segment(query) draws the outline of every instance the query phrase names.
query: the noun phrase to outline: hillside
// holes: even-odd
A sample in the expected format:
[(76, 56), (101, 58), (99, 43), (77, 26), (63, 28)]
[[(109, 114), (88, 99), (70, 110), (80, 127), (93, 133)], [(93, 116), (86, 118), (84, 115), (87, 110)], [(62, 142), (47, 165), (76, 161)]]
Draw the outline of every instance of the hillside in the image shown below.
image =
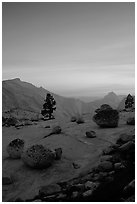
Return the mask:
[[(24, 115), (23, 111), (33, 112), (39, 114), (42, 108), (44, 101), (46, 95), (49, 91), (41, 87), (37, 87), (30, 83), (22, 81), (18, 78), (15, 79), (7, 80), (6, 80), (2, 82), (2, 109), (3, 113), (7, 111), (11, 110), (15, 112), (15, 110), (20, 112), (18, 115), (22, 115), (21, 114), (21, 110)], [(52, 93), (55, 99), (57, 104), (57, 108), (54, 114), (56, 118), (67, 118), (77, 114), (81, 115), (82, 114), (88, 113), (93, 114), (95, 110), (96, 109), (100, 107), (100, 105), (105, 104), (109, 104), (113, 108), (117, 108), (119, 105), (124, 96), (119, 96), (114, 93), (115, 92), (109, 92), (104, 98), (100, 99), (87, 103), (75, 98), (69, 98), (57, 95), (57, 94)]]
[[(29, 83), (21, 81), (19, 78), (15, 78), (17, 79), (7, 80), (2, 82), (2, 102), (3, 106), (2, 107), (2, 111), (5, 112), (6, 110), (15, 109), (23, 110), (27, 111), (31, 111), (35, 112), (40, 113), (46, 94), (49, 91), (41, 87), (39, 88)], [(66, 116), (70, 116), (75, 114), (78, 113), (80, 114), (84, 112), (89, 112), (88, 107), (85, 103), (80, 101), (81, 100), (70, 98), (66, 98), (52, 93), (57, 103), (57, 108), (56, 115), (61, 117)]]

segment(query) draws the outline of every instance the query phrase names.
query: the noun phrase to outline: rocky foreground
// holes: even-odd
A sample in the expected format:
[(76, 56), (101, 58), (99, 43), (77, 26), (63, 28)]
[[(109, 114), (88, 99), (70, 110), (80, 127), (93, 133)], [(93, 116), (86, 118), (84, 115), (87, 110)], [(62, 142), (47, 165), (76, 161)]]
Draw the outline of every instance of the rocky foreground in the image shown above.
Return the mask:
[[(96, 124), (92, 123), (91, 117), (86, 115), (81, 123), (73, 121), (66, 124), (59, 122), (62, 130), (59, 134), (53, 134), (51, 126), (57, 121), (49, 122), (41, 122), (33, 123), (28, 126), (23, 126), (3, 127), (3, 201), (25, 201), (43, 202), (48, 201), (89, 201), (100, 202), (135, 201), (135, 143), (134, 124), (128, 124), (126, 121), (132, 113), (121, 113), (118, 127), (114, 128), (104, 128), (102, 129), (96, 126)], [(26, 142), (26, 148), (33, 144), (41, 144), (51, 149), (62, 148), (62, 158), (54, 163), (50, 168), (41, 170), (28, 168), (20, 159), (10, 159), (7, 154), (6, 148), (10, 141), (18, 137)]]
[(61, 182), (47, 186), (40, 187), (39, 194), (32, 200), (27, 200), (30, 201), (83, 201), (100, 202), (115, 201), (113, 202), (120, 201), (130, 201), (135, 202), (135, 165), (134, 161), (135, 157), (135, 139), (134, 135), (130, 135), (122, 134), (117, 141), (117, 144), (108, 148), (104, 150), (103, 154), (100, 158), (100, 160), (97, 165), (93, 168), (87, 174), (79, 176), (80, 177), (65, 182)]

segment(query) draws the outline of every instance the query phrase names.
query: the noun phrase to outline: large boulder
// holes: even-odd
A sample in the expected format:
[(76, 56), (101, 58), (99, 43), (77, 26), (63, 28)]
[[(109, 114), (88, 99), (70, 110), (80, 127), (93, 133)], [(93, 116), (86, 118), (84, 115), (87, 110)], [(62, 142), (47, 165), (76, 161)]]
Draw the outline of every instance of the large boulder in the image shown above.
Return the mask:
[(93, 117), (93, 121), (99, 126), (104, 128), (108, 128), (111, 127), (109, 128), (117, 127), (118, 125), (119, 118), (119, 114), (117, 110), (112, 109), (109, 105), (105, 104), (103, 105), (102, 105), (100, 109), (99, 108), (97, 112), (96, 110), (96, 114)]
[(24, 141), (18, 138), (14, 140), (9, 143), (7, 147), (7, 151), (9, 155), (10, 158), (17, 159), (21, 158), (22, 152), (23, 154), (24, 146)]
[(22, 160), (23, 160), (25, 164), (33, 168), (40, 168), (40, 169), (49, 167), (53, 162), (55, 158), (55, 152), (51, 151), (51, 150), (46, 148), (42, 145), (34, 145), (32, 146), (25, 151), (22, 156)]

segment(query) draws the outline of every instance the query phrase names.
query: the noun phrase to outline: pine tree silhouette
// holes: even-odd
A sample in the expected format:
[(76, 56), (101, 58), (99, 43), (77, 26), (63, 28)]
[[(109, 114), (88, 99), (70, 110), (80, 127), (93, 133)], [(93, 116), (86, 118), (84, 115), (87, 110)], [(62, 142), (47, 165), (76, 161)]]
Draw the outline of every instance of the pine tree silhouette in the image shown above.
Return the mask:
[(133, 98), (129, 93), (125, 101), (125, 108), (127, 109), (128, 108), (132, 108), (134, 103), (134, 99)]

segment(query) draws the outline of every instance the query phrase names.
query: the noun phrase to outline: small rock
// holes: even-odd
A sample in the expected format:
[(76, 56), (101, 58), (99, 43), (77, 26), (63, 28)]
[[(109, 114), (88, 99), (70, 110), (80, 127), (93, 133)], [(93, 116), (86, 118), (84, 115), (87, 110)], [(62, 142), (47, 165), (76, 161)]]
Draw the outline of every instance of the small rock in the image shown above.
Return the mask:
[(85, 185), (85, 189), (87, 189), (94, 190), (92, 189), (96, 188), (96, 184), (95, 183), (91, 181), (87, 181)]
[(79, 117), (76, 122), (77, 124), (81, 124), (84, 123), (84, 119), (81, 117)]
[(126, 143), (119, 147), (119, 151), (123, 153), (126, 152), (128, 152), (130, 150), (135, 149), (135, 145), (134, 142), (130, 141)]
[(39, 195), (43, 197), (48, 196), (46, 195), (51, 195), (51, 194), (60, 192), (61, 191), (61, 187), (57, 184), (52, 184), (48, 186), (42, 186), (39, 191)]
[(48, 126), (45, 126), (45, 128), (50, 128), (49, 124)]
[(57, 195), (50, 195), (45, 197), (44, 198), (43, 196), (42, 201), (50, 201), (48, 202), (53, 201), (54, 201), (56, 196)]
[(127, 120), (127, 124), (130, 125), (135, 125), (135, 118), (133, 116), (132, 118), (128, 118)]
[(79, 184), (75, 185), (76, 189), (80, 191), (83, 191), (85, 187), (85, 185), (83, 184)]
[(13, 183), (13, 182), (10, 177), (2, 177), (2, 185), (9, 185)]
[(95, 131), (87, 131), (86, 133), (86, 137), (89, 138), (95, 138), (96, 136), (96, 135)]
[(100, 162), (100, 164), (98, 166), (98, 170), (103, 172), (106, 171), (107, 171), (107, 172), (112, 170), (113, 168), (113, 166), (111, 162), (109, 161), (103, 161), (105, 162)]
[(112, 171), (108, 173), (111, 177), (112, 176), (115, 174), (115, 171)]
[(125, 169), (124, 168), (126, 167), (121, 163), (115, 163), (114, 166), (115, 170)]
[(101, 155), (100, 161), (103, 161), (101, 162), (106, 161), (112, 161), (113, 158), (112, 155), (103, 155), (102, 157)]
[(74, 116), (71, 117), (71, 122), (76, 122), (77, 118)]
[(114, 154), (112, 160), (113, 163), (119, 163), (121, 161), (120, 156), (119, 154)]
[(117, 149), (113, 146), (109, 146), (111, 147), (107, 147), (107, 148), (103, 150), (103, 154), (106, 155), (114, 153), (116, 150)]
[(56, 154), (55, 158), (56, 160), (60, 160), (62, 155), (62, 148), (58, 148), (56, 149), (55, 150), (55, 154)]
[(89, 190), (87, 191), (82, 194), (83, 196), (84, 197), (88, 197), (92, 195), (93, 191), (91, 190)]
[(98, 181), (100, 179), (100, 175), (98, 174), (94, 174), (92, 178), (92, 181)]
[(127, 186), (126, 185), (123, 191), (123, 192), (125, 196), (129, 196), (135, 193), (135, 180), (132, 180)]
[(72, 164), (74, 168), (75, 169), (81, 168), (80, 167), (80, 165), (76, 163), (73, 162)]
[(131, 140), (135, 139), (135, 135), (133, 134), (128, 134), (124, 133), (123, 135), (122, 133), (117, 141), (118, 144), (123, 144), (129, 141), (133, 141)]
[(99, 181), (103, 181), (108, 175), (108, 173), (106, 172), (100, 172), (99, 175), (98, 179)]
[(23, 127), (21, 126), (17, 127), (15, 128), (17, 129), (21, 129)]
[(58, 199), (63, 199), (67, 197), (67, 195), (62, 193), (58, 195), (57, 198)]
[(61, 132), (62, 131), (60, 126), (55, 126), (52, 130), (51, 134), (60, 134)]
[(74, 199), (78, 197), (79, 193), (79, 192), (76, 191), (72, 193), (72, 199)]

